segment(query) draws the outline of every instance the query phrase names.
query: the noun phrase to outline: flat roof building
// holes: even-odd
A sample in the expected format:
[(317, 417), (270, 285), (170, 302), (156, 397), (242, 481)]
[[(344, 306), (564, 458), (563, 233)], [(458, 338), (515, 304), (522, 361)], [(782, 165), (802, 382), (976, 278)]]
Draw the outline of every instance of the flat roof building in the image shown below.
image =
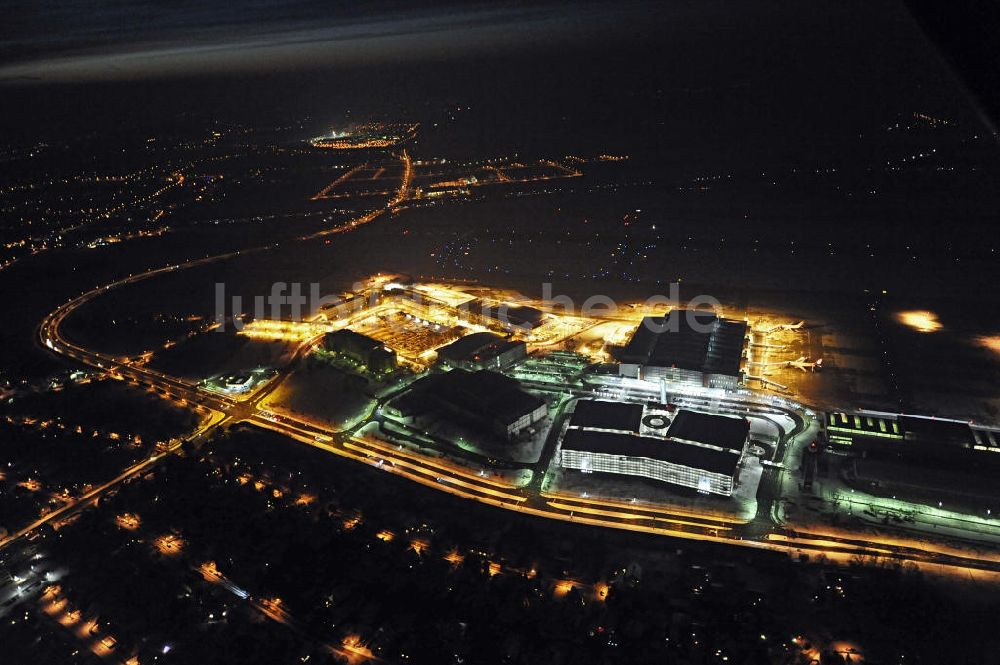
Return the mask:
[(981, 426), (973, 427), (969, 422), (951, 419), (920, 416), (868, 413), (829, 412), (825, 415), (824, 426), (828, 444), (833, 448), (876, 457), (888, 458), (917, 465), (952, 468), (978, 472), (989, 470), (993, 473), (1000, 465), (1000, 433)]
[(547, 406), (544, 400), (521, 389), (519, 381), (488, 370), (472, 372), (461, 369), (455, 369), (448, 372), (428, 375), (416, 381), (408, 391), (391, 403), (389, 410), (403, 417), (418, 419), (427, 415), (454, 417), (473, 427), (490, 431), (504, 438), (511, 439), (533, 424), (543, 420), (547, 414)]
[[(875, 496), (891, 497), (900, 501), (939, 507), (943, 504), (947, 510), (975, 515), (974, 519), (1000, 511), (1000, 492), (995, 479), (1000, 468), (1000, 429), (963, 420), (874, 412), (827, 412), (823, 418), (824, 431), (829, 448), (850, 454), (849, 463), (844, 465), (844, 478), (847, 483)], [(876, 507), (876, 515), (898, 517), (909, 511), (892, 508), (888, 504), (880, 509)]]
[(458, 306), (457, 308), (461, 316), (474, 323), (495, 329), (511, 332), (529, 332), (542, 325), (545, 320), (545, 314), (536, 308), (525, 306), (511, 305), (507, 303), (490, 304), (478, 299), (474, 299)]
[(743, 418), (698, 412), (682, 409), (677, 411), (666, 433), (667, 438), (715, 448), (720, 450), (743, 451), (748, 441), (750, 426), (749, 421)]
[(645, 317), (627, 344), (613, 353), (620, 364), (620, 374), (634, 378), (689, 383), (705, 386), (731, 388), (739, 384), (747, 332), (747, 322), (721, 318), (711, 311), (678, 309), (671, 311), (665, 316)]
[(388, 371), (396, 367), (397, 361), (395, 352), (380, 341), (348, 329), (343, 329), (326, 333), (323, 341), (324, 349), (341, 357), (345, 358), (367, 370), (374, 372)]
[(470, 370), (481, 369), (503, 369), (526, 357), (527, 348), (524, 342), (510, 339), (490, 332), (478, 332), (463, 337), (437, 350), (438, 361), (449, 366)]
[[(588, 472), (598, 472), (637, 476), (687, 487), (706, 493), (731, 495), (735, 486), (737, 473), (749, 440), (750, 423), (746, 419), (684, 410), (671, 414), (643, 404), (592, 400), (580, 400), (564, 436), (559, 455), (560, 466)], [(664, 437), (658, 435), (662, 425), (646, 423), (654, 418), (669, 424)]]
[(969, 448), (974, 446), (975, 442), (973, 432), (968, 423), (954, 420), (906, 415), (899, 415), (898, 421), (904, 432), (904, 440), (941, 446), (956, 446), (962, 448)]
[(589, 430), (608, 431), (631, 433), (639, 433), (640, 426), (644, 408), (641, 404), (622, 402), (615, 402), (600, 400), (586, 400), (580, 399), (576, 404), (570, 423), (570, 428)]

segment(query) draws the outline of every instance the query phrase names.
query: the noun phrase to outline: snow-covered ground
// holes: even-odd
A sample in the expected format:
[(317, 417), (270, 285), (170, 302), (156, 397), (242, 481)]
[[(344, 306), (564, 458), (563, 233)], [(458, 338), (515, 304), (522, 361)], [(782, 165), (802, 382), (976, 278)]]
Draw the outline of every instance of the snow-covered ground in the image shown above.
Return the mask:
[(827, 477), (815, 477), (812, 492), (802, 492), (799, 487), (801, 480), (799, 469), (804, 442), (813, 439), (816, 426), (814, 422), (808, 430), (797, 438), (798, 443), (789, 447), (785, 465), (787, 470), (783, 475), (780, 501), (775, 516), (793, 529), (811, 530), (836, 523), (866, 525), (868, 530), (890, 534), (904, 531), (916, 537), (921, 535), (1000, 544), (1000, 515), (973, 515), (938, 507), (873, 495), (849, 486), (834, 471)]

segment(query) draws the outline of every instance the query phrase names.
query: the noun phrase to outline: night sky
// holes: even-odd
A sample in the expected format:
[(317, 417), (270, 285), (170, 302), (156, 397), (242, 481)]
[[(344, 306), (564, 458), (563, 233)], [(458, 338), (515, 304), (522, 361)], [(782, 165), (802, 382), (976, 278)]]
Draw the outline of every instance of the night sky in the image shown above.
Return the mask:
[(539, 151), (596, 148), (650, 155), (662, 164), (713, 170), (811, 164), (817, 159), (867, 161), (856, 140), (916, 111), (986, 126), (973, 98), (901, 3), (771, 1), (763, 4), (713, 0), (707, 2), (625, 3), (387, 3), (339, 5), (306, 1), (274, 6), (268, 2), (184, 3), (20, 3), (8, 12), (0, 78), (11, 100), (6, 125), (16, 133), (22, 125), (55, 133), (129, 124), (159, 129), (182, 113), (237, 118), (252, 122), (279, 122), (286, 118), (417, 117), (444, 106), (471, 107), (476, 126), (452, 132), (464, 152), (517, 150), (530, 143)]
[[(706, 0), (616, 1), (12, 0), (0, 17), (0, 296), (9, 304), (0, 365), (0, 662), (245, 663), (368, 662), (442, 663), (845, 662), (838, 654), (865, 652), (865, 663), (967, 663), (1000, 652), (994, 582), (999, 581), (1000, 297), (998, 275), (1000, 5), (994, 0)], [(648, 336), (669, 295), (679, 309), (716, 301), (715, 329)], [(590, 399), (632, 414), (590, 427), (578, 407)], [(290, 321), (340, 293), (351, 305)], [(503, 320), (511, 304), (535, 327), (519, 332)], [(705, 424), (674, 434), (681, 413)], [(490, 338), (467, 355), (441, 350)]]

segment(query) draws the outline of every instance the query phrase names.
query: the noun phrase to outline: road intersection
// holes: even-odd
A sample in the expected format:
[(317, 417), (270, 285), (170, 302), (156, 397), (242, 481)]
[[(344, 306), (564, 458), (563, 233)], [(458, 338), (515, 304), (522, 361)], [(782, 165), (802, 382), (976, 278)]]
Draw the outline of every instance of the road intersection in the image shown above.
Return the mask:
[[(136, 274), (89, 291), (61, 305), (41, 322), (37, 332), (40, 344), (66, 358), (108, 372), (111, 376), (151, 389), (181, 405), (208, 415), (198, 430), (186, 438), (178, 439), (67, 505), (40, 518), (0, 541), (0, 549), (48, 523), (62, 519), (96, 502), (100, 496), (152, 467), (165, 456), (206, 440), (215, 429), (242, 422), (279, 433), (316, 448), (458, 497), (537, 517), (690, 540), (784, 552), (793, 556), (822, 554), (834, 560), (868, 557), (912, 562), (960, 574), (972, 570), (1000, 572), (1000, 555), (967, 551), (943, 544), (939, 547), (893, 538), (846, 532), (833, 535), (796, 532), (777, 522), (771, 508), (781, 484), (782, 463), (787, 448), (807, 426), (802, 414), (790, 408), (767, 403), (759, 396), (715, 398), (693, 395), (676, 397), (696, 408), (711, 403), (715, 411), (775, 419), (788, 418), (795, 424), (790, 430), (775, 422), (777, 434), (774, 449), (759, 490), (757, 517), (743, 521), (717, 512), (703, 512), (664, 504), (585, 497), (544, 491), (542, 481), (558, 440), (548, 443), (539, 462), (529, 466), (532, 478), (525, 484), (508, 481), (486, 469), (477, 469), (403, 445), (394, 445), (359, 433), (360, 427), (378, 416), (374, 409), (367, 419), (344, 432), (299, 416), (275, 413), (261, 406), (265, 398), (280, 384), (295, 363), (319, 341), (317, 337), (300, 344), (291, 363), (257, 391), (243, 399), (211, 391), (133, 361), (81, 347), (62, 336), (61, 327), (69, 314), (108, 291), (166, 274), (249, 253), (266, 251), (276, 244), (192, 260)], [(300, 238), (304, 240), (353, 230), (406, 201), (412, 180), (411, 160), (404, 150), (400, 157), (404, 166), (399, 191), (388, 203), (343, 225)], [(600, 395), (600, 387), (564, 386), (579, 397)], [(526, 387), (553, 389), (553, 384)], [(566, 414), (560, 413), (555, 417), (560, 423)]]

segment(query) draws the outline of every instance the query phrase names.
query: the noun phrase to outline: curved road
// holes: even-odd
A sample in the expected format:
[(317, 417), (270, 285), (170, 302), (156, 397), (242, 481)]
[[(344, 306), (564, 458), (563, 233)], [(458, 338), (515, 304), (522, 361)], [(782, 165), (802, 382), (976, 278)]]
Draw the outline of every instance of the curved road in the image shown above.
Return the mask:
[[(71, 504), (41, 518), (0, 541), (0, 549), (54, 519), (62, 518), (93, 503), (101, 494), (145, 470), (187, 442), (201, 440), (217, 426), (243, 422), (280, 433), (324, 451), (368, 465), (452, 495), (509, 510), (545, 518), (679, 538), (785, 552), (789, 554), (814, 553), (833, 557), (868, 556), (941, 566), (955, 573), (976, 569), (1000, 572), (1000, 556), (977, 555), (954, 549), (884, 539), (867, 541), (863, 536), (837, 536), (797, 533), (773, 524), (768, 528), (758, 520), (748, 523), (729, 516), (658, 505), (542, 492), (537, 468), (533, 480), (523, 487), (438, 457), (420, 454), (401, 446), (333, 430), (327, 425), (260, 409), (261, 399), (280, 383), (281, 375), (245, 401), (205, 391), (189, 382), (140, 365), (131, 365), (128, 359), (89, 350), (67, 341), (60, 333), (60, 325), (71, 312), (107, 291), (172, 272), (278, 246), (277, 244), (227, 253), (151, 270), (91, 290), (60, 306), (43, 320), (38, 329), (39, 342), (59, 355), (117, 374), (134, 383), (147, 386), (198, 409), (209, 409), (213, 415), (197, 432), (133, 466)], [(299, 238), (304, 240), (352, 230), (402, 203), (408, 197), (412, 175), (410, 157), (402, 152), (404, 171), (398, 193), (385, 205), (337, 227)], [(753, 412), (789, 415), (786, 409), (753, 404)], [(791, 433), (782, 432), (779, 448), (802, 427), (800, 419)], [(296, 358), (309, 349), (315, 339), (300, 346)], [(747, 403), (735, 403), (739, 408), (747, 409)]]

